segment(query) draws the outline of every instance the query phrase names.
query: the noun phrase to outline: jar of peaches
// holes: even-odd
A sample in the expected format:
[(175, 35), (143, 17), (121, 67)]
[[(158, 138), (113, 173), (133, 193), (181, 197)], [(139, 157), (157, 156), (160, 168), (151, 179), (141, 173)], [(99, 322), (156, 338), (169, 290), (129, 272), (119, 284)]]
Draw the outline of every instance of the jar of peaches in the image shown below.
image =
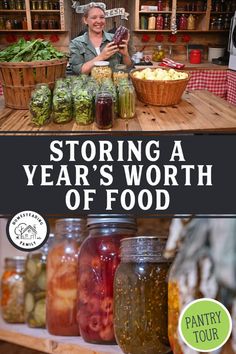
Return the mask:
[(46, 308), (46, 318), (47, 328), (50, 334), (66, 336), (74, 336), (79, 335), (79, 330), (76, 318), (77, 312), (77, 272), (78, 254), (80, 246), (85, 237), (85, 219), (70, 219), (60, 219), (56, 221), (55, 232), (55, 242), (48, 254), (47, 263), (47, 285)]
[(77, 317), (81, 335), (86, 342), (101, 344), (115, 344), (115, 339), (113, 325), (113, 286), (115, 271), (120, 262), (120, 243), (123, 238), (135, 236), (136, 232), (136, 222), (134, 218), (120, 215), (93, 215), (88, 218), (89, 237), (84, 242), (80, 250), (79, 259), (78, 284), (79, 288), (78, 307), (78, 313)]

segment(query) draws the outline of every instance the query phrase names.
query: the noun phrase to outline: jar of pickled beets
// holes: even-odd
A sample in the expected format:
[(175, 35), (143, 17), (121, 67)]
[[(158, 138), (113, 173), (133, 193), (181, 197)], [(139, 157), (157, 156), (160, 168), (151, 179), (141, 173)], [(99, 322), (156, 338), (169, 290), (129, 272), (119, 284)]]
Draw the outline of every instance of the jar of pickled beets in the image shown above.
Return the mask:
[(98, 93), (96, 97), (95, 108), (95, 123), (98, 129), (108, 129), (112, 127), (114, 118), (114, 105), (113, 98), (111, 94), (111, 93), (104, 91)]
[(120, 243), (123, 238), (136, 236), (136, 222), (134, 218), (117, 215), (91, 215), (88, 219), (89, 236), (84, 242), (81, 247), (78, 262), (79, 266), (78, 277), (78, 285), (79, 289), (78, 296), (78, 311), (77, 318), (81, 336), (86, 342), (100, 344), (115, 344), (115, 339), (113, 325), (113, 286), (115, 271), (120, 262)]
[(77, 312), (77, 280), (78, 254), (80, 246), (85, 237), (85, 230), (86, 224), (84, 219), (75, 219), (70, 218), (66, 219), (60, 219), (56, 221), (55, 234), (55, 242), (48, 254), (47, 265), (47, 284), (46, 307), (46, 318), (47, 328), (50, 334), (65, 336), (74, 336), (79, 335), (79, 329), (76, 318)]

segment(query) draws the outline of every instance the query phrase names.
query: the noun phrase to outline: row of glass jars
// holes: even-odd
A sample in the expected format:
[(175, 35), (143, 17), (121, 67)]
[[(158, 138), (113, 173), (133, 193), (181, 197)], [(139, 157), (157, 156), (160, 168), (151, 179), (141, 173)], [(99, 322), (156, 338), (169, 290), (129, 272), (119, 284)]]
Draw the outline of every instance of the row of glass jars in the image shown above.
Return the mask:
[[(144, 354), (148, 351), (154, 354), (169, 352), (167, 332), (167, 284), (166, 280), (169, 264), (162, 256), (165, 242), (156, 237), (136, 237), (136, 224), (134, 218), (121, 216), (111, 217), (104, 215), (88, 218), (89, 236), (84, 240), (84, 221), (80, 219), (62, 219), (56, 222), (56, 241), (49, 252), (47, 260), (47, 274), (45, 278), (46, 256), (40, 258), (34, 254), (28, 256), (26, 261), (25, 290), (21, 281), (21, 289), (16, 290), (15, 307), (19, 310), (24, 308), (20, 316), (14, 318), (7, 316), (9, 305), (9, 293), (13, 292), (10, 287), (14, 283), (19, 284), (19, 277), (23, 279), (24, 260), (16, 259), (18, 270), (11, 270), (14, 274), (14, 279), (9, 280), (9, 267), (13, 265), (6, 260), (6, 269), (2, 279), (3, 296), (2, 300), (3, 318), (9, 322), (23, 322), (25, 311), (27, 323), (32, 327), (43, 327), (46, 318), (48, 332), (55, 335), (81, 335), (86, 342), (108, 344), (117, 342), (125, 353)], [(46, 308), (45, 312), (45, 292), (46, 288)], [(25, 304), (22, 296), (25, 292)]]
[(59, 10), (60, 7), (59, 2), (59, 1), (40, 0), (31, 0), (30, 4), (31, 10)]

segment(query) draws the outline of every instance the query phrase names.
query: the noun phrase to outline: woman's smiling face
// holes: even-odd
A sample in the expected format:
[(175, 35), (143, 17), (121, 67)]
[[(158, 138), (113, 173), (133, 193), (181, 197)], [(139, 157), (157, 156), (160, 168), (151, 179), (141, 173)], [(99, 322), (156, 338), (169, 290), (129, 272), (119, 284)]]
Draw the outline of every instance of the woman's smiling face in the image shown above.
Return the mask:
[(100, 9), (98, 8), (91, 8), (89, 11), (88, 15), (84, 20), (85, 22), (88, 26), (90, 31), (92, 31), (96, 33), (101, 33), (103, 30), (105, 26), (105, 16), (104, 12)]

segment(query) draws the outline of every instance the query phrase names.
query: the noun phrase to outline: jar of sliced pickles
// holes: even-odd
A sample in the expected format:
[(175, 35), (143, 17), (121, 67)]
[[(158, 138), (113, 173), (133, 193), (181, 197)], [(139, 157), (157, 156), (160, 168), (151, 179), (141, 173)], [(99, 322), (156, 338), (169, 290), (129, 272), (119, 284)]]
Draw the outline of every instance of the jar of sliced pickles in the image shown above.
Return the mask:
[(114, 293), (114, 326), (117, 342), (125, 354), (145, 354), (149, 353), (154, 354), (162, 354), (170, 352), (168, 337), (168, 325), (167, 321), (168, 313), (168, 299), (167, 294), (168, 290), (167, 275), (169, 267), (169, 263), (164, 259), (163, 254), (166, 241), (157, 237), (141, 236), (121, 240), (121, 263), (118, 268), (115, 276)]
[(49, 239), (45, 245), (41, 249), (34, 252), (28, 254), (26, 262), (25, 273), (25, 321), (29, 327), (36, 328), (45, 328), (46, 324), (46, 271), (47, 255), (54, 236), (53, 234), (49, 234)]
[(47, 284), (46, 307), (46, 316), (47, 328), (50, 334), (65, 336), (75, 336), (79, 335), (79, 330), (76, 317), (77, 313), (77, 270), (78, 254), (80, 246), (85, 237), (85, 220), (80, 218), (76, 219), (60, 219), (56, 221), (55, 232), (55, 242), (48, 254), (47, 265)]
[(135, 115), (135, 90), (131, 82), (127, 81), (128, 82), (124, 83), (121, 82), (119, 86), (118, 85), (118, 89), (119, 105), (118, 103), (119, 111), (119, 116), (122, 118), (133, 118)]
[(91, 71), (91, 76), (99, 82), (101, 82), (105, 79), (108, 78), (112, 78), (112, 70), (109, 65), (109, 62), (107, 61), (99, 61), (95, 62), (94, 66)]
[(110, 344), (115, 343), (115, 339), (113, 327), (113, 286), (115, 271), (120, 262), (120, 242), (122, 238), (135, 236), (136, 230), (136, 223), (134, 218), (117, 215), (94, 215), (88, 218), (89, 237), (85, 241), (81, 247), (79, 257), (78, 286), (79, 290), (78, 313), (77, 317), (80, 329), (80, 334), (86, 342), (101, 344)]
[(18, 257), (5, 258), (5, 267), (3, 275), (2, 274), (1, 284), (2, 300), (1, 298), (2, 314), (3, 318), (6, 322), (13, 323), (24, 323), (24, 285), (25, 263), (25, 257), (16, 256)]

